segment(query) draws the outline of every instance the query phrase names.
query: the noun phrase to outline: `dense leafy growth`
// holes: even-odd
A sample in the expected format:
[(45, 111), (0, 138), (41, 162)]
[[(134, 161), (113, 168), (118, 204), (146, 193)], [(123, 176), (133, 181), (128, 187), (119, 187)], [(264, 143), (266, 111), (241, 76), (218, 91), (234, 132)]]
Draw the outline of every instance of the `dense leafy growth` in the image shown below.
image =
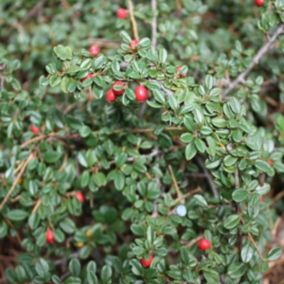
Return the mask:
[(3, 265), (7, 283), (124, 283), (227, 283), (260, 283), (263, 275), (268, 270), (268, 261), (281, 256), (280, 248), (267, 248), (274, 217), (269, 198), (264, 197), (270, 190), (271, 177), (284, 173), (284, 118), (276, 103), (284, 101), (283, 69), (284, 1), (240, 1), (178, 1), (126, 1), (42, 1), (5, 0), (0, 3), (1, 42), (0, 49), (0, 241), (7, 246), (2, 251), (8, 256), (14, 245), (18, 256), (14, 262)]

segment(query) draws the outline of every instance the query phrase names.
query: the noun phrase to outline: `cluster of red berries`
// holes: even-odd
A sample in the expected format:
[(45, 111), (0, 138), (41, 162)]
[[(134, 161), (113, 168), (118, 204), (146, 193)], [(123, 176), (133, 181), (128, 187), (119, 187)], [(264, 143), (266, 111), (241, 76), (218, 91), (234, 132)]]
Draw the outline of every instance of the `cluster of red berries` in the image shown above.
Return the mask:
[[(197, 244), (198, 248), (202, 251), (204, 251), (208, 250), (212, 248), (212, 244), (208, 239), (204, 238), (203, 238), (199, 240)], [(144, 258), (140, 259), (140, 261), (141, 265), (145, 268), (149, 268), (153, 262), (154, 256), (153, 254), (150, 254), (148, 258)]]
[[(89, 54), (93, 57), (95, 57), (99, 55), (100, 53), (100, 46), (96, 44), (92, 44), (89, 49)], [(124, 19), (128, 17), (128, 10), (127, 10), (123, 8), (118, 8), (117, 13), (117, 18), (120, 19)]]
[(262, 7), (264, 4), (264, 0), (255, 0), (255, 4), (259, 7)]
[[(106, 101), (110, 103), (114, 102), (118, 96), (122, 95), (125, 91), (126, 85), (126, 83), (122, 81), (117, 81), (112, 84), (111, 88), (107, 91), (106, 96)], [(148, 98), (148, 89), (143, 85), (137, 85), (135, 89), (135, 93), (136, 101), (139, 102), (145, 102)]]

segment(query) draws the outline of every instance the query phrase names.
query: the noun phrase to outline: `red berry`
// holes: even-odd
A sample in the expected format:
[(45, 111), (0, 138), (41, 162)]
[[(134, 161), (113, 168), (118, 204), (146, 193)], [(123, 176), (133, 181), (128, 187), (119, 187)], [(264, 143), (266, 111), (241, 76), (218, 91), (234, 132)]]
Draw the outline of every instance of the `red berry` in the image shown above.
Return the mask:
[(203, 251), (205, 251), (212, 248), (212, 245), (210, 241), (204, 238), (198, 241), (198, 248)]
[(148, 98), (148, 89), (143, 85), (138, 85), (135, 89), (135, 91), (136, 101), (141, 102), (145, 102)]
[(93, 56), (97, 56), (100, 52), (100, 47), (98, 45), (94, 44), (90, 46), (89, 51), (90, 55)]
[(85, 199), (85, 198), (82, 192), (78, 191), (75, 193), (75, 195), (76, 199), (81, 203), (83, 203)]
[(133, 39), (135, 40), (132, 40), (129, 46), (130, 48), (134, 50), (137, 49), (137, 48), (139, 44), (139, 40), (137, 39)]
[(29, 130), (30, 128), (30, 130), (34, 135), (38, 135), (40, 133), (40, 129), (36, 126), (34, 125), (30, 125)]
[(264, 0), (255, 0), (255, 2), (258, 7), (262, 7), (264, 4)]
[[(112, 89), (115, 95), (121, 95), (123, 94), (125, 90), (125, 86), (126, 84), (122, 81), (117, 81), (112, 84)], [(115, 88), (118, 87), (117, 89)]]
[(181, 78), (185, 78), (186, 77), (186, 73), (181, 73), (182, 67), (183, 66), (178, 66), (176, 69), (177, 73), (179, 73), (179, 77)]
[(54, 234), (52, 230), (53, 229), (48, 228), (45, 235), (47, 243), (52, 244), (53, 244), (55, 240), (54, 238)]
[(128, 11), (126, 9), (122, 8), (118, 8), (117, 13), (117, 18), (120, 19), (124, 19), (128, 17)]
[(92, 73), (88, 73), (85, 77), (81, 79), (81, 82), (85, 81), (87, 79), (93, 78), (94, 76), (94, 74)]
[(154, 258), (154, 256), (152, 255), (148, 255), (150, 256), (146, 259), (144, 258), (140, 260), (141, 265), (145, 268), (149, 268), (151, 265)]
[(271, 166), (273, 165), (274, 161), (272, 159), (268, 159), (267, 163)]
[(116, 100), (116, 96), (113, 90), (114, 89), (109, 89), (106, 94), (106, 101), (110, 103), (114, 102)]

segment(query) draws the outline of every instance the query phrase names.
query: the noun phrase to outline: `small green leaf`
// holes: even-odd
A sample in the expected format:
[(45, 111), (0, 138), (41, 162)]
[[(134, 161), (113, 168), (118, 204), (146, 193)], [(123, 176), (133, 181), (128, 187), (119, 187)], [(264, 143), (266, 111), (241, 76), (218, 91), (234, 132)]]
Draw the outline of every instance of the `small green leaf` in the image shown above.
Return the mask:
[(35, 268), (35, 269), (38, 275), (44, 278), (48, 276), (49, 272), (49, 266), (47, 262), (42, 258), (36, 263)]
[(204, 206), (208, 206), (208, 204), (206, 200), (202, 195), (196, 194), (192, 199), (196, 201), (199, 205)]
[(252, 258), (254, 254), (254, 250), (253, 249), (250, 245), (247, 244), (242, 248), (241, 253), (241, 257), (243, 262), (246, 263), (250, 262), (250, 261)]
[(46, 162), (51, 164), (56, 162), (61, 158), (62, 154), (56, 151), (50, 150), (44, 153), (44, 159)]
[(19, 209), (14, 209), (16, 210), (12, 210), (8, 211), (7, 216), (6, 214), (7, 218), (8, 218), (13, 221), (21, 221), (25, 219), (26, 219), (29, 214), (29, 213), (23, 210)]
[(188, 143), (192, 142), (193, 138), (192, 134), (188, 133), (183, 133), (180, 138), (182, 142), (187, 144)]
[(72, 58), (72, 48), (67, 46), (59, 45), (54, 48), (54, 51), (57, 57), (64, 61), (65, 60), (71, 60)]
[(194, 145), (194, 144), (191, 143), (187, 145), (185, 151), (185, 155), (187, 160), (190, 160), (194, 158), (194, 157), (197, 153), (197, 151)]
[(273, 261), (277, 259), (281, 256), (282, 252), (282, 249), (279, 247), (274, 247), (276, 248), (272, 248), (268, 253), (267, 257), (269, 261)]
[(248, 197), (248, 193), (247, 190), (243, 189), (237, 189), (239, 190), (235, 190), (232, 195), (233, 200), (237, 202), (241, 202), (245, 201)]
[(256, 160), (255, 164), (256, 168), (257, 168), (262, 172), (266, 173), (267, 175), (272, 176), (274, 175), (274, 170), (266, 161), (262, 160)]
[(104, 186), (108, 183), (107, 182), (105, 175), (101, 172), (96, 172), (98, 173), (94, 174), (93, 179), (97, 186), (100, 187)]
[(232, 214), (234, 215), (231, 215), (225, 219), (224, 223), (224, 227), (229, 230), (236, 228), (238, 226), (240, 222), (240, 216), (236, 214)]
[(80, 276), (81, 269), (81, 265), (79, 260), (77, 259), (72, 259), (69, 264), (69, 269), (72, 275), (78, 277)]

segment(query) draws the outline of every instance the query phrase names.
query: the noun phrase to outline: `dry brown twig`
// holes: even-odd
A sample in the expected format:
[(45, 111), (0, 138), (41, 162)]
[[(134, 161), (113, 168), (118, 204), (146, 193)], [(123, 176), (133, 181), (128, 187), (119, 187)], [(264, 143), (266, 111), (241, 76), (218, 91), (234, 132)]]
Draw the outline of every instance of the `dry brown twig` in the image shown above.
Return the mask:
[(247, 76), (252, 70), (260, 61), (270, 50), (272, 47), (274, 43), (280, 35), (284, 33), (284, 25), (283, 23), (278, 26), (278, 27), (272, 35), (265, 44), (261, 47), (253, 58), (251, 62), (245, 70), (239, 74), (237, 78), (232, 82), (229, 84), (228, 88), (224, 91), (223, 96), (224, 97), (225, 97), (233, 91), (239, 84), (244, 82), (244, 81)]
[(49, 137), (53, 137), (57, 135), (56, 133), (51, 133), (47, 135), (42, 134), (38, 136), (28, 140), (21, 144), (20, 147), (22, 149), (33, 143), (37, 142)]
[(248, 237), (249, 239), (255, 248), (259, 256), (262, 261), (267, 261), (262, 255), (258, 248), (258, 247), (254, 239), (250, 233), (249, 232)]
[(138, 31), (137, 24), (134, 14), (134, 8), (132, 0), (128, 0), (128, 9), (129, 13), (132, 26), (133, 33), (134, 39), (139, 40), (139, 35)]
[(185, 247), (190, 248), (201, 239), (204, 237), (201, 235), (193, 239), (189, 242), (185, 244)]
[(151, 0), (151, 7), (153, 15), (151, 26), (151, 34), (152, 32), (151, 40), (151, 44), (152, 50), (154, 50), (156, 49), (157, 41), (157, 0)]
[(182, 199), (182, 194), (180, 190), (175, 176), (172, 168), (170, 164), (169, 167), (168, 166), (170, 173), (173, 183), (174, 187), (176, 191), (177, 197), (177, 199)]
[(32, 210), (32, 214), (35, 214), (38, 209), (40, 206), (42, 202), (42, 200), (40, 199), (38, 199), (33, 209)]
[(214, 197), (217, 198), (218, 196), (217, 186), (216, 185), (211, 175), (205, 166), (203, 161), (198, 157), (197, 158), (197, 162), (198, 164), (201, 168), (204, 173), (205, 176), (208, 182), (210, 188), (212, 192)]
[(2, 209), (9, 199), (13, 192), (19, 182), (19, 181), (23, 175), (27, 166), (28, 166), (29, 162), (34, 159), (35, 155), (34, 153), (31, 153), (27, 159), (22, 163), (21, 168), (18, 174), (11, 187), (7, 193), (5, 197), (1, 203), (0, 206), (0, 210), (2, 210)]

